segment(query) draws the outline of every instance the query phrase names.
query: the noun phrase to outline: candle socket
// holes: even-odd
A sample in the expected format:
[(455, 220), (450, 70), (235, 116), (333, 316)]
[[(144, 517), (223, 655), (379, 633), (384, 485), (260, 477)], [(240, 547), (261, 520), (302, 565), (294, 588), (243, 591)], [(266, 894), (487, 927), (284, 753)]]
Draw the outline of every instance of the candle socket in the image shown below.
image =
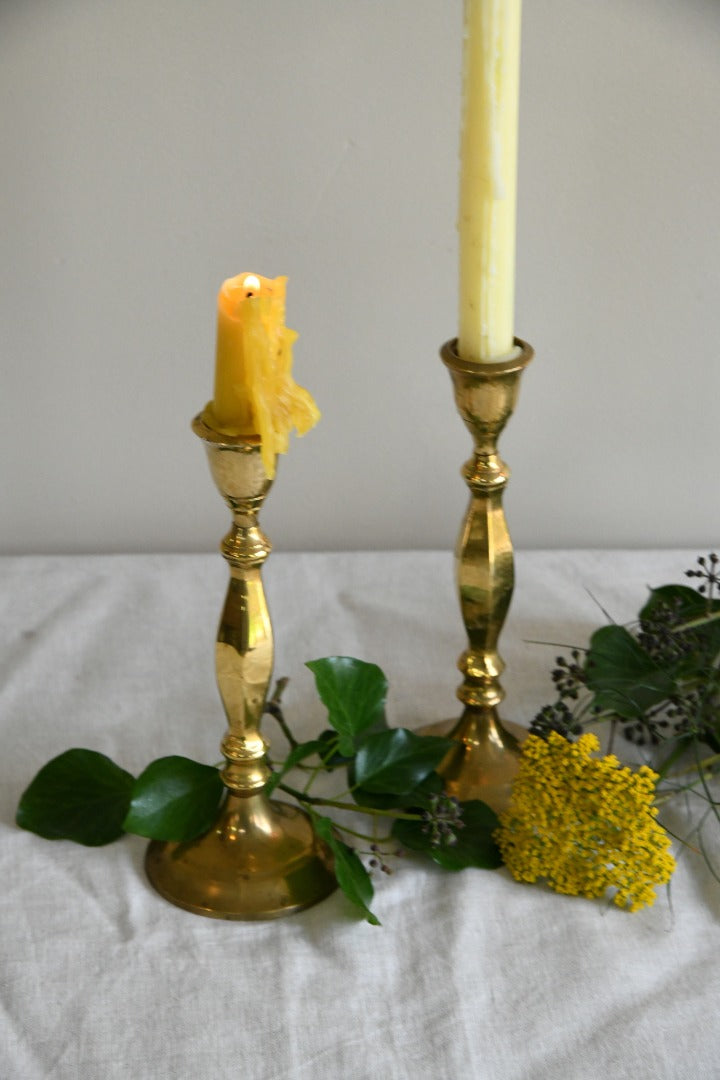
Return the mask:
[(263, 466), (258, 438), (226, 435), (211, 429), (199, 415), (193, 422), (193, 431), (203, 440), (216, 486), (232, 512), (234, 522), (219, 549), (229, 565), (230, 579), (215, 648), (216, 679), (229, 726), (220, 748), (227, 763), (221, 773), (226, 790), (213, 826), (204, 835), (187, 843), (151, 841), (146, 853), (146, 871), (152, 885), (164, 898), (191, 912), (216, 918), (251, 920), (275, 918), (306, 908), (330, 894), (336, 886), (329, 849), (316, 837), (309, 816), (298, 807), (270, 799), (264, 790), (271, 772), (266, 759), (268, 744), (259, 731), (273, 666), (273, 633), (261, 578), (261, 568), (272, 547), (258, 526), (258, 514), (272, 483)]
[(494, 363), (467, 363), (458, 356), (456, 339), (446, 343), (439, 352), (452, 378), (457, 409), (475, 441), (474, 453), (462, 470), (470, 492), (470, 500), (455, 549), (456, 576), (461, 610), (469, 645), (457, 662), (464, 679), (456, 694), (465, 707), (460, 719), (424, 727), (424, 733), (449, 735), (456, 743), (438, 768), (448, 793), (463, 801), (480, 799), (499, 811), (505, 807), (519, 762), (519, 743), (528, 730), (499, 718), (498, 707), (505, 695), (499, 680), (505, 666), (496, 647), (508, 611), (514, 587), (514, 562), (512, 545), (502, 505), (503, 492), (509, 478), (509, 469), (497, 453), (497, 440), (515, 407), (521, 373), (533, 357), (533, 349), (526, 343), (515, 338), (516, 357)]

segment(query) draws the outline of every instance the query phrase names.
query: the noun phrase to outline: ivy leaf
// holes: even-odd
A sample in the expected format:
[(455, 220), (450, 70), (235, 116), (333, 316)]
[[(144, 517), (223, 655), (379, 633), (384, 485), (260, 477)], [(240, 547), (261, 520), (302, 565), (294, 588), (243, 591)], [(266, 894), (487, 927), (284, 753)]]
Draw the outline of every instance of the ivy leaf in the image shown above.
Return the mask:
[[(419, 785), (410, 792), (406, 794), (377, 793), (358, 786), (353, 787), (352, 796), (359, 805), (377, 809), (391, 809), (409, 807), (424, 809), (429, 808), (431, 796), (442, 794), (444, 787), (444, 781), (437, 772), (431, 771)], [(354, 779), (351, 774), (351, 784)]]
[(377, 665), (349, 657), (335, 656), (308, 662), (306, 666), (313, 672), (318, 693), (328, 710), (328, 719), (331, 726), (340, 735), (339, 752), (344, 756), (351, 756), (354, 752), (360, 736), (372, 729), (385, 726), (384, 709), (388, 686), (384, 673)]
[(66, 839), (88, 846), (102, 846), (115, 840), (123, 834), (123, 821), (128, 809), (134, 778), (105, 755), (95, 751), (75, 748), (67, 751), (47, 763), (38, 773), (22, 796), (16, 814), (16, 824), (47, 839)]
[[(685, 621), (702, 615), (707, 612), (708, 603), (707, 598), (688, 586), (677, 584), (673, 584), (651, 589), (649, 597), (639, 614), (639, 618), (644, 621), (653, 618), (659, 610), (669, 607), (675, 610), (680, 620)], [(714, 601), (713, 608), (718, 607), (718, 602)]]
[(707, 597), (687, 586), (674, 584), (664, 586), (651, 590), (649, 598), (640, 613), (640, 620), (651, 620), (669, 607), (679, 622), (674, 632), (681, 633), (692, 632), (695, 640), (706, 645), (714, 655), (720, 647), (720, 600), (709, 601)]
[(499, 824), (496, 813), (486, 804), (478, 800), (460, 803), (461, 817), (464, 827), (456, 831), (456, 844), (433, 846), (429, 834), (423, 831), (423, 822), (397, 819), (393, 825), (392, 834), (405, 848), (426, 854), (446, 870), (457, 871), (470, 867), (494, 869), (502, 865), (502, 857), (493, 836)]
[(321, 753), (326, 747), (326, 743), (321, 738), (296, 745), (287, 756), (278, 770), (273, 772), (264, 789), (264, 794), (269, 797), (286, 774), (299, 763), (316, 753)]
[(450, 739), (434, 736), (422, 736), (402, 728), (397, 728), (370, 736), (358, 750), (354, 765), (354, 781), (367, 792), (406, 795), (415, 789), (439, 764), (455, 743)]
[(329, 771), (347, 764), (352, 761), (353, 755), (343, 755), (336, 749), (328, 758), (327, 753), (334, 744), (336, 748), (339, 740), (337, 732), (331, 729), (325, 729), (319, 734), (318, 739), (322, 745), (319, 751), (320, 756), (324, 759), (324, 767)]
[(661, 702), (674, 691), (675, 685), (671, 672), (659, 667), (625, 628), (617, 625), (609, 625), (601, 628), (593, 634), (587, 656), (586, 669), (587, 686), (595, 693), (594, 704), (603, 710), (611, 711), (626, 719), (642, 717), (648, 709)]
[(168, 841), (185, 841), (193, 839), (209, 829), (214, 820), (224, 788), (218, 769), (180, 756), (168, 756), (150, 763), (135, 782), (129, 809), (124, 824), (126, 831), (152, 839)]
[(337, 837), (332, 820), (313, 813), (314, 826), (319, 837), (327, 843), (334, 855), (334, 871), (340, 888), (349, 899), (361, 912), (368, 923), (378, 926), (382, 924), (370, 910), (368, 906), (373, 899), (374, 891), (370, 876), (355, 851)]

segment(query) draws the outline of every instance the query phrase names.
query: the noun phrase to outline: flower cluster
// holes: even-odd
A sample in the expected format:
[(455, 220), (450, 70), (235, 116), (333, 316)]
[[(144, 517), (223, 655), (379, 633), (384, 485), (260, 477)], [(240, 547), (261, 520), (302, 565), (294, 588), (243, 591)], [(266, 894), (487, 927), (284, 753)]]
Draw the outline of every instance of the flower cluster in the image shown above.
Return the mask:
[(429, 801), (429, 809), (423, 812), (422, 816), (423, 820), (422, 833), (429, 835), (431, 847), (439, 847), (443, 845), (454, 846), (457, 842), (457, 830), (465, 828), (462, 818), (462, 809), (458, 799), (452, 796), (443, 794), (432, 796)]
[(513, 785), (510, 804), (501, 816), (496, 838), (508, 869), (517, 880), (533, 882), (542, 877), (556, 892), (593, 898), (603, 896), (609, 888), (615, 889), (614, 902), (633, 911), (654, 903), (656, 885), (668, 883), (675, 867), (668, 835), (656, 821), (657, 811), (653, 804), (657, 774), (645, 766), (636, 771), (622, 766), (613, 754), (596, 759), (590, 756), (600, 748), (595, 734), (584, 734), (573, 744), (556, 732), (551, 732), (546, 740), (531, 734), (523, 744), (520, 768)]

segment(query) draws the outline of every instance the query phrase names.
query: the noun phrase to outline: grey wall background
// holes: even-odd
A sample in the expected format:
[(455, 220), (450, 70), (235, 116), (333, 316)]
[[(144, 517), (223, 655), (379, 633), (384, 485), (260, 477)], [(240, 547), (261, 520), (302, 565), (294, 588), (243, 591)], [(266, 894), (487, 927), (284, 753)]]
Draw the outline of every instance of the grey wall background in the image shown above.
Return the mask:
[[(263, 519), (276, 548), (452, 547), (467, 497), (458, 469), (471, 448), (436, 348), (456, 331), (456, 219), (462, 10), (460, 0), (204, 0), (4, 0), (0, 5), (0, 111), (4, 162), (0, 174), (2, 375), (0, 465), (3, 484), (2, 551), (200, 550), (215, 546), (228, 521), (188, 422), (212, 393), (216, 291), (222, 279), (243, 270), (289, 275), (288, 324), (300, 332), (294, 372), (323, 408), (324, 420), (284, 458)], [(706, 546), (719, 541), (717, 405), (720, 401), (720, 3), (714, 0), (525, 0), (519, 184), (517, 333), (533, 343), (538, 357), (525, 375), (519, 406), (500, 447), (514, 471), (506, 505), (516, 546)]]

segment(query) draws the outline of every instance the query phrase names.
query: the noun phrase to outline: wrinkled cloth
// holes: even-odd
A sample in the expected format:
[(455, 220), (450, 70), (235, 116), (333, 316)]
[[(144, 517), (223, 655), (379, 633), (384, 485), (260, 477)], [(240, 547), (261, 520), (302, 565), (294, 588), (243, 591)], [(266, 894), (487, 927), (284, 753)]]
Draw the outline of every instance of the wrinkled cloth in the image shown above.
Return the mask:
[[(675, 845), (679, 864), (669, 891), (660, 889), (654, 906), (631, 915), (601, 901), (588, 901), (513, 882), (506, 870), (448, 873), (412, 858), (398, 861), (393, 876), (378, 875), (373, 906), (382, 928), (361, 922), (339, 892), (305, 913), (266, 923), (227, 922), (194, 916), (167, 903), (149, 887), (143, 872), (144, 840), (130, 836), (99, 850), (43, 840), (14, 826), (15, 807), (23, 790), (44, 762), (72, 746), (100, 750), (136, 775), (151, 759), (174, 753), (214, 763), (225, 724), (214, 681), (213, 644), (228, 571), (218, 555), (23, 557), (0, 559), (0, 717), (3, 752), (0, 770), (0, 867), (4, 891), (0, 949), (0, 1076), (9, 1080), (323, 1080), (542, 1080), (624, 1077), (678, 1080), (718, 1075), (720, 1033), (716, 1024), (698, 1025), (720, 1002), (720, 888), (700, 857)], [(465, 644), (449, 553), (443, 552), (273, 554), (263, 571), (276, 638), (276, 675), (290, 676), (284, 707), (300, 738), (310, 738), (327, 724), (305, 661), (335, 653), (380, 663), (389, 678), (388, 722), (412, 728), (458, 714), (456, 661)], [(506, 662), (504, 716), (525, 725), (554, 695), (549, 673), (560, 645), (584, 645), (607, 611), (619, 623), (634, 617), (649, 586), (679, 580), (697, 552), (585, 552), (518, 552), (515, 596), (499, 646)], [(688, 832), (690, 810), (679, 803), (673, 829)], [(265, 729), (272, 743), (280, 734), (269, 717)]]

